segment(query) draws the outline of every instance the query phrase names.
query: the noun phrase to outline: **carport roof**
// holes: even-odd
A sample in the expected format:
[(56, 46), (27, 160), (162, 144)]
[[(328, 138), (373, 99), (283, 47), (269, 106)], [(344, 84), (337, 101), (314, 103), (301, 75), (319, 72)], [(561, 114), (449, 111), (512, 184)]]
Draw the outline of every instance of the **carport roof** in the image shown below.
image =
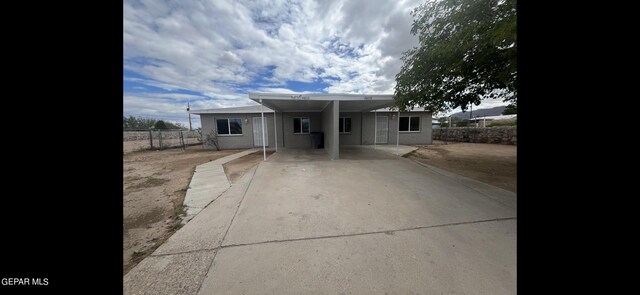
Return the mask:
[(273, 113), (273, 110), (266, 107), (262, 109), (260, 105), (255, 105), (251, 106), (236, 107), (226, 108), (211, 109), (193, 110), (188, 113), (195, 114), (217, 114), (238, 113), (261, 113), (262, 110), (266, 113)]
[(249, 98), (259, 103), (262, 99), (262, 105), (279, 112), (321, 112), (331, 101), (339, 101), (339, 108), (341, 112), (364, 112), (392, 106), (394, 104), (393, 95), (389, 94), (318, 94), (305, 93), (303, 94), (296, 93), (250, 93)]

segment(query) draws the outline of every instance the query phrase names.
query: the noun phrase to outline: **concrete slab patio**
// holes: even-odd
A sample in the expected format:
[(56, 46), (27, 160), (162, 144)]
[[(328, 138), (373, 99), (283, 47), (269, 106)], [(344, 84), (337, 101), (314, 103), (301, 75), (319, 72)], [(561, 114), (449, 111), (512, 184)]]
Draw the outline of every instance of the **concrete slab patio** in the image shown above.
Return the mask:
[[(125, 294), (264, 294), (337, 293), (354, 294), (389, 293), (434, 294), (449, 293), (472, 294), (516, 294), (516, 262), (517, 220), (515, 194), (509, 195), (491, 185), (478, 190), (472, 184), (466, 185), (455, 177), (419, 165), (412, 161), (378, 149), (351, 147), (340, 147), (341, 160), (332, 161), (323, 150), (280, 149), (209, 205), (195, 218), (125, 277)], [(188, 288), (175, 276), (182, 276), (192, 287)], [(163, 270), (156, 279), (152, 274)], [(183, 268), (191, 262), (193, 268)]]
[(378, 150), (389, 153), (393, 155), (400, 156), (410, 153), (418, 149), (418, 148), (414, 146), (404, 145), (357, 145), (355, 146), (346, 146), (342, 149), (365, 148)]

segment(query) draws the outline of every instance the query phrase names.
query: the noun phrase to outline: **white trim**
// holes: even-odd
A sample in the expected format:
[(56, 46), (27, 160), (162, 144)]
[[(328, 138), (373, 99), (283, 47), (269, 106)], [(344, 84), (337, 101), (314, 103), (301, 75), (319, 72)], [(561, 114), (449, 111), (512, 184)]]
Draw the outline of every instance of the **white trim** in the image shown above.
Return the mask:
[[(301, 135), (310, 134), (311, 124), (311, 122), (310, 117), (294, 117), (292, 118), (294, 122), (293, 125), (294, 129), (293, 134), (296, 135)], [(303, 132), (302, 120), (300, 120), (300, 133), (296, 133), (295, 130), (295, 119), (302, 119), (305, 118), (309, 120), (309, 131), (307, 132)]]
[[(398, 127), (399, 133), (421, 133), (421, 116), (402, 116), (403, 119), (404, 117), (409, 118), (408, 127), (407, 125), (408, 129), (409, 130), (405, 131), (400, 130), (400, 119), (401, 117), (399, 117), (398, 122)], [(419, 130), (417, 131), (412, 131), (410, 130), (411, 120), (412, 117), (416, 117), (419, 118), (419, 126), (418, 124)]]
[(301, 109), (299, 110), (287, 110), (279, 111), (282, 113), (320, 113), (324, 110), (322, 109)]
[(376, 124), (375, 125), (375, 135), (376, 133), (375, 141), (377, 145), (378, 136), (377, 138), (378, 131), (377, 126), (377, 118), (385, 118), (386, 120), (386, 138), (384, 142), (380, 142), (379, 144), (388, 144), (389, 142), (389, 120), (390, 120), (388, 115), (383, 115), (381, 116), (376, 116), (375, 119)]
[(347, 101), (357, 101), (372, 100), (376, 101), (380, 100), (384, 101), (393, 100), (393, 94), (325, 94), (291, 93), (249, 93), (249, 98), (253, 100), (259, 99), (272, 100), (274, 99), (279, 100), (326, 100), (330, 101), (334, 100)]
[[(351, 120), (351, 122), (352, 120), (353, 122), (352, 117), (339, 117), (339, 122), (342, 119), (347, 119), (347, 118)], [(339, 129), (339, 134), (349, 134), (353, 133), (351, 131), (347, 132), (340, 132), (340, 131)], [(344, 120), (343, 125), (343, 130), (345, 129), (346, 125), (346, 120)], [(339, 123), (338, 126), (339, 128)], [(351, 123), (353, 123), (352, 121)]]
[[(260, 147), (262, 146), (261, 142), (258, 146), (257, 143), (261, 137), (260, 130), (257, 130), (258, 134), (254, 133), (256, 132), (253, 133), (254, 147)], [(260, 116), (255, 116), (257, 117), (251, 117), (252, 119), (252, 124), (253, 130), (256, 130), (256, 126), (257, 124), (261, 124), (262, 121)], [(266, 125), (265, 124), (265, 128), (267, 136), (265, 138), (266, 142), (266, 146), (269, 146), (268, 131), (268, 125)], [(258, 141), (256, 141), (256, 135), (258, 135)], [(268, 124), (268, 120), (267, 121), (266, 119), (267, 123)], [(256, 120), (257, 118), (257, 122)]]
[[(215, 125), (216, 131), (219, 136), (243, 136), (244, 134), (244, 129), (242, 125), (242, 118), (215, 118)], [(238, 134), (232, 134), (231, 131), (231, 125), (229, 120), (232, 120), (230, 119), (235, 119), (240, 120), (240, 126), (242, 133)], [(227, 120), (228, 132), (230, 133), (226, 134), (220, 134), (218, 128), (217, 120)]]
[(377, 110), (378, 109), (374, 110), (374, 148), (377, 148)]
[(263, 160), (266, 161), (266, 151), (265, 132), (265, 128), (264, 113), (263, 108), (262, 99), (260, 99), (261, 111), (261, 116), (262, 120), (261, 124), (262, 130), (262, 135), (263, 153)]
[(396, 153), (397, 151), (399, 147), (399, 142), (400, 136), (399, 138), (400, 132), (400, 112), (398, 109), (397, 114), (397, 122), (398, 120), (397, 127), (396, 145), (397, 150), (396, 149)]

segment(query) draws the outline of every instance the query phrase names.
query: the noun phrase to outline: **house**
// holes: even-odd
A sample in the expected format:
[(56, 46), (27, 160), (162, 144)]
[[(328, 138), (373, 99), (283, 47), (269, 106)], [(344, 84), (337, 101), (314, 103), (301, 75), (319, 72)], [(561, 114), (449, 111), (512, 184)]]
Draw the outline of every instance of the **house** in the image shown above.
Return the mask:
[[(431, 113), (419, 108), (408, 112), (400, 112), (390, 109), (393, 105), (393, 95), (341, 94), (294, 94), (250, 93), (248, 98), (260, 104), (254, 106), (200, 110), (193, 110), (189, 113), (200, 115), (203, 137), (217, 130), (218, 143), (221, 149), (264, 147), (287, 148), (312, 148), (312, 136), (320, 131), (323, 136), (323, 147), (333, 159), (339, 159), (339, 149), (340, 145), (407, 144), (432, 144), (432, 120)], [(262, 129), (263, 115), (265, 124), (264, 135)]]
[(431, 119), (432, 123), (432, 128), (435, 129), (439, 128), (441, 127), (441, 123), (435, 118), (433, 118)]
[(491, 122), (496, 121), (509, 121), (517, 119), (517, 114), (513, 114), (511, 115), (503, 115), (491, 116), (475, 117), (469, 120), (470, 124), (470, 126), (479, 127), (484, 127), (488, 126)]

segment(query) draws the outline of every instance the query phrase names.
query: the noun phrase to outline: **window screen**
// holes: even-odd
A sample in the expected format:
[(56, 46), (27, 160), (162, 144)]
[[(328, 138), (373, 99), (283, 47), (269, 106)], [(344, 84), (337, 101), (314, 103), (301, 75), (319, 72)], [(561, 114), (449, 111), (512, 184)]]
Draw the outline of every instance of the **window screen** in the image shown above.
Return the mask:
[(232, 134), (239, 135), (243, 134), (242, 131), (242, 123), (241, 119), (237, 118), (234, 118), (230, 119), (218, 119), (216, 120), (217, 130), (218, 134), (223, 135), (228, 135)]
[(410, 117), (410, 122), (409, 131), (420, 131), (420, 117)]
[(350, 133), (351, 131), (351, 118), (339, 118), (339, 132), (342, 133)]
[(311, 133), (310, 132), (310, 119), (308, 118), (294, 118), (293, 124), (294, 132), (294, 133), (299, 134)]
[(415, 116), (417, 117), (400, 117), (399, 125), (399, 131), (410, 132), (419, 132), (420, 130), (420, 117)]
[(218, 134), (230, 134), (229, 132), (229, 128), (228, 119), (217, 119), (217, 130)]
[(399, 127), (399, 131), (409, 131), (409, 117), (400, 117), (400, 121), (399, 122), (400, 126)]
[(241, 119), (229, 119), (230, 133), (231, 134), (242, 134), (242, 130)]

